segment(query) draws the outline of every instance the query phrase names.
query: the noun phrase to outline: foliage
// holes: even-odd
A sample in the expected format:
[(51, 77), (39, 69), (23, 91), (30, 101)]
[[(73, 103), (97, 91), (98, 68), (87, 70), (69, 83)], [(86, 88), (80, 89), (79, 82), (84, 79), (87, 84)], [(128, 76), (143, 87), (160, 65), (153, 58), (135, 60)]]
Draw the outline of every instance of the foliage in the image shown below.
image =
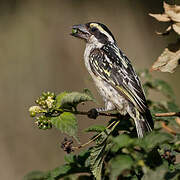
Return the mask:
[[(151, 93), (151, 91), (159, 92), (166, 100), (160, 101), (148, 100), (152, 115), (155, 122), (155, 127), (154, 131), (148, 134), (144, 138), (138, 139), (136, 136), (136, 131), (134, 127), (132, 119), (128, 116), (115, 116), (109, 121), (109, 125), (107, 127), (100, 125), (94, 125), (84, 130), (87, 133), (94, 133), (91, 142), (96, 142), (91, 147), (81, 152), (77, 155), (72, 154), (72, 153), (65, 156), (65, 164), (56, 168), (46, 172), (36, 171), (30, 173), (25, 176), (23, 180), (55, 180), (63, 178), (65, 180), (81, 180), (85, 179), (90, 180), (96, 178), (97, 180), (106, 179), (116, 180), (117, 179), (137, 180), (162, 179), (170, 179), (174, 180), (180, 178), (180, 166), (176, 162), (176, 154), (180, 152), (180, 124), (175, 117), (156, 117), (156, 113), (161, 113), (170, 111), (178, 113), (179, 109), (174, 101), (174, 94), (172, 89), (165, 81), (152, 78), (148, 71), (144, 70), (138, 74), (144, 79), (144, 88), (147, 95)], [(62, 132), (78, 140), (77, 133), (78, 122), (76, 116), (79, 114), (84, 115), (88, 115), (88, 112), (82, 112), (78, 110), (78, 104), (88, 101), (95, 101), (90, 91), (87, 89), (81, 93), (77, 92), (63, 92), (57, 95), (49, 92), (43, 93), (36, 101), (36, 106), (29, 107), (30, 114), (34, 119), (39, 129), (51, 129), (53, 126)], [(84, 146), (76, 147), (71, 146), (73, 141), (65, 139), (62, 146), (65, 151), (69, 153)], [(171, 128), (176, 135), (172, 134), (167, 128)], [(165, 122), (165, 128), (161, 125)]]
[[(172, 44), (167, 47), (154, 63), (151, 69), (154, 70), (158, 70), (162, 72), (168, 72), (173, 73), (177, 67), (179, 63), (180, 55), (180, 50), (179, 41), (178, 39), (177, 43)], [(173, 31), (177, 33), (179, 38), (180, 32), (180, 6), (176, 5), (170, 5), (165, 2), (163, 3), (164, 9), (164, 13), (162, 14), (150, 14), (152, 13), (148, 14), (153, 17), (157, 20), (161, 22), (168, 22), (169, 24), (168, 28), (162, 33), (158, 33), (156, 34), (163, 35), (169, 35), (170, 32)]]
[[(176, 180), (180, 179), (180, 164), (175, 158), (180, 151), (180, 111), (178, 107), (175, 103), (175, 96), (172, 89), (169, 84), (162, 80), (153, 78), (147, 69), (139, 73), (139, 76), (145, 80), (143, 86), (147, 97), (153, 92), (159, 93), (162, 100), (158, 101), (152, 98), (147, 100), (155, 123), (155, 127), (153, 131), (149, 133), (143, 138), (137, 138), (136, 131), (133, 121), (128, 115), (124, 116), (117, 114), (100, 113), (101, 116), (110, 116), (111, 118), (107, 127), (100, 125), (94, 125), (85, 129), (84, 133), (94, 133), (90, 141), (77, 147), (73, 147), (73, 140), (65, 138), (61, 147), (69, 154), (65, 156), (65, 164), (46, 172), (38, 171), (31, 172), (24, 177), (24, 180), (56, 180), (60, 179), (69, 180), (91, 180), (95, 179), (100, 180), (149, 180), (153, 179), (164, 180)], [(36, 105), (29, 108), (30, 115), (33, 117), (38, 128), (44, 130), (50, 129), (53, 127), (70, 136), (79, 142), (79, 138), (77, 136), (78, 128), (77, 115), (86, 115), (91, 119), (90, 112), (83, 112), (78, 110), (78, 104), (90, 101), (96, 102), (92, 94), (88, 89), (84, 89), (82, 93), (78, 92), (63, 92), (57, 95), (55, 93), (45, 92), (35, 101)], [(151, 69), (172, 73), (179, 64), (180, 54), (180, 42), (178, 39), (177, 43), (169, 45), (155, 62)], [(149, 14), (160, 22), (167, 22), (171, 24), (164, 33), (157, 33), (161, 35), (168, 35), (171, 30), (175, 31), (179, 36), (180, 32), (180, 6), (170, 5), (164, 2), (164, 14)], [(72, 152), (83, 147), (93, 142), (95, 143), (88, 148), (76, 155)], [(169, 112), (173, 112), (168, 115), (162, 116), (161, 115)]]

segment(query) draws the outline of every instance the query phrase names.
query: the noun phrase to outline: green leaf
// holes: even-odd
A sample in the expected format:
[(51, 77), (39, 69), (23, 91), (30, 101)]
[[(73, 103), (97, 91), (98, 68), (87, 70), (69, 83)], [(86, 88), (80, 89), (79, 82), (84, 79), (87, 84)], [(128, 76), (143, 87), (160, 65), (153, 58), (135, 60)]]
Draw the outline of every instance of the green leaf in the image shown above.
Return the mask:
[(75, 162), (75, 155), (71, 154), (68, 154), (64, 156), (64, 159), (67, 164), (70, 164)]
[(53, 125), (63, 133), (65, 133), (76, 138), (77, 138), (77, 120), (74, 114), (73, 114), (69, 112), (65, 112), (60, 115), (61, 116), (55, 117), (51, 117), (51, 121)]
[(29, 173), (25, 176), (24, 176), (23, 180), (44, 180), (44, 172), (38, 171), (33, 171)]
[(89, 89), (85, 88), (83, 89), (83, 93), (84, 93), (91, 97), (94, 102), (96, 102), (96, 100), (93, 95), (91, 91)]
[(105, 130), (107, 128), (105, 126), (101, 125), (94, 125), (92, 126), (91, 126), (84, 130), (86, 132), (101, 132)]
[(154, 170), (148, 169), (148, 170), (143, 177), (142, 180), (165, 180), (164, 175), (165, 177), (165, 175), (168, 170), (164, 165), (163, 165), (159, 167)]
[(105, 148), (106, 150), (106, 145), (104, 142), (103, 144), (93, 147), (91, 151), (90, 158), (91, 170), (96, 179), (97, 180), (101, 180), (102, 173), (103, 161), (105, 157), (106, 153)]
[(131, 138), (127, 135), (125, 134), (121, 134), (123, 135), (120, 135), (112, 139), (113, 144), (114, 143), (112, 148), (111, 149), (112, 152), (117, 152), (120, 148), (127, 147), (133, 145), (133, 144), (135, 140), (136, 139)]
[(179, 108), (174, 101), (168, 101), (167, 104), (169, 113), (170, 112), (178, 112), (179, 110)]
[(105, 158), (107, 153), (110, 149), (112, 146), (112, 145), (111, 141), (108, 141), (108, 138), (111, 133), (112, 133), (115, 128), (119, 123), (121, 121), (114, 121), (112, 124), (111, 130), (106, 128), (102, 133), (101, 131), (101, 139), (96, 141), (99, 141), (97, 146), (93, 147), (91, 151), (90, 158), (91, 170), (96, 179), (97, 180), (101, 180), (102, 170), (104, 158)]
[(80, 152), (80, 154), (76, 156), (77, 155), (70, 156), (72, 155), (65, 157), (67, 164), (60, 166), (54, 169), (47, 172), (45, 178), (42, 180), (56, 180), (65, 177), (72, 177), (68, 175), (70, 175), (80, 173), (90, 173), (90, 168), (85, 166), (85, 161), (86, 163), (88, 156), (89, 158), (90, 153), (87, 149), (86, 151)]
[(76, 158), (75, 164), (76, 162), (76, 165), (78, 161), (78, 166), (80, 167), (81, 166), (85, 168), (88, 168), (89, 170), (90, 164), (90, 159), (89, 161), (90, 154), (90, 150), (88, 149), (89, 150), (84, 150), (79, 153), (79, 154)]
[(172, 136), (169, 134), (162, 132), (154, 132), (147, 134), (143, 139), (139, 139), (137, 140), (137, 144), (142, 147), (145, 151), (147, 151), (151, 150), (156, 147), (163, 144), (164, 143), (166, 143), (172, 140)]
[(92, 101), (93, 100), (92, 97), (91, 98), (88, 94), (84, 93), (74, 92), (70, 92), (72, 93), (69, 93), (62, 98), (61, 101), (61, 107), (64, 107), (68, 105), (69, 106), (76, 107), (79, 103), (88, 101)]
[(174, 99), (174, 93), (171, 87), (168, 83), (162, 80), (156, 79), (155, 81), (154, 79), (153, 85), (156, 89), (160, 91), (166, 96), (172, 99)]
[(69, 93), (65, 92), (63, 92), (59, 94), (56, 96), (56, 107), (59, 108), (60, 108), (60, 105), (61, 107), (63, 97), (67, 95)]
[(49, 172), (49, 177), (53, 178), (62, 177), (69, 174), (69, 171), (73, 168), (71, 166), (66, 164), (67, 165), (63, 165), (54, 169), (50, 171)]
[(126, 155), (117, 155), (116, 157), (111, 159), (109, 163), (110, 167), (110, 179), (114, 180), (117, 179), (120, 174), (125, 170), (127, 170), (131, 169), (134, 163), (132, 158), (130, 156)]

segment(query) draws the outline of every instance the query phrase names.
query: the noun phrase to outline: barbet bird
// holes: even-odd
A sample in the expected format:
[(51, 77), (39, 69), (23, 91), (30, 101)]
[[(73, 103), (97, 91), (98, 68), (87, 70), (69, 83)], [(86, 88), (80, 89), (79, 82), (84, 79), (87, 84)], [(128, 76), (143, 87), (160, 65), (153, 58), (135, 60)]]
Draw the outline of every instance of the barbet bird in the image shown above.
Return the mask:
[(149, 110), (143, 89), (139, 79), (131, 64), (130, 60), (126, 57), (118, 47), (115, 39), (113, 35), (109, 29), (104, 25), (100, 23), (94, 22), (90, 22), (86, 24), (74, 25), (72, 28), (72, 36), (86, 40), (86, 46), (84, 56), (85, 66), (92, 77), (99, 92), (102, 96), (105, 103), (105, 108), (96, 108), (97, 112), (116, 110), (122, 115), (126, 115), (128, 113), (134, 120), (138, 136), (138, 137), (142, 137), (148, 132), (152, 131), (154, 125), (151, 114)]

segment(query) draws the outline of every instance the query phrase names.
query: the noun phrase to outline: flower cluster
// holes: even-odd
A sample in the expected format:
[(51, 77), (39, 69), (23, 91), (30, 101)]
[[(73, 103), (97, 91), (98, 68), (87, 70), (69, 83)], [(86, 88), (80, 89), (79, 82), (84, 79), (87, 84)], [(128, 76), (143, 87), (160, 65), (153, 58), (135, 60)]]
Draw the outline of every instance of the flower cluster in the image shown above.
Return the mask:
[(51, 111), (55, 105), (55, 99), (56, 97), (54, 93), (48, 92), (43, 92), (42, 95), (34, 102), (38, 105), (34, 106), (31, 106), (29, 109), (29, 110), (31, 117), (35, 117), (35, 122), (37, 125), (39, 129), (43, 129), (43, 130), (52, 128), (52, 124), (48, 115)]
[(35, 122), (37, 125), (39, 129), (44, 129), (42, 130), (51, 129), (52, 128), (52, 124), (50, 120), (51, 119), (47, 119), (49, 118), (43, 115), (40, 116), (36, 118), (36, 122)]

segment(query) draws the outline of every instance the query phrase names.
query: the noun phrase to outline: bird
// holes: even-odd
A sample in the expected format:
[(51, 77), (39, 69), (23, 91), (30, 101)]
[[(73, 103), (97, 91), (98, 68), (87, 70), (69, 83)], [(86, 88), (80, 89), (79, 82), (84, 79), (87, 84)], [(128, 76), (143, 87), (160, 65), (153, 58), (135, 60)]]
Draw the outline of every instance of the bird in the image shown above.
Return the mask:
[(121, 50), (118, 46), (116, 41), (113, 35), (109, 29), (104, 24), (97, 22), (90, 22), (83, 24), (73, 25), (71, 35), (78, 38), (85, 40), (86, 44), (84, 55), (84, 59), (85, 65), (95, 84), (100, 94), (103, 98), (106, 107), (100, 108), (96, 108), (96, 112), (106, 112), (116, 110), (122, 115), (128, 114), (134, 121), (138, 137), (143, 138), (147, 133), (153, 131), (154, 125), (150, 110), (149, 110), (147, 102), (144, 91), (139, 78), (134, 69), (130, 61), (127, 57)]

